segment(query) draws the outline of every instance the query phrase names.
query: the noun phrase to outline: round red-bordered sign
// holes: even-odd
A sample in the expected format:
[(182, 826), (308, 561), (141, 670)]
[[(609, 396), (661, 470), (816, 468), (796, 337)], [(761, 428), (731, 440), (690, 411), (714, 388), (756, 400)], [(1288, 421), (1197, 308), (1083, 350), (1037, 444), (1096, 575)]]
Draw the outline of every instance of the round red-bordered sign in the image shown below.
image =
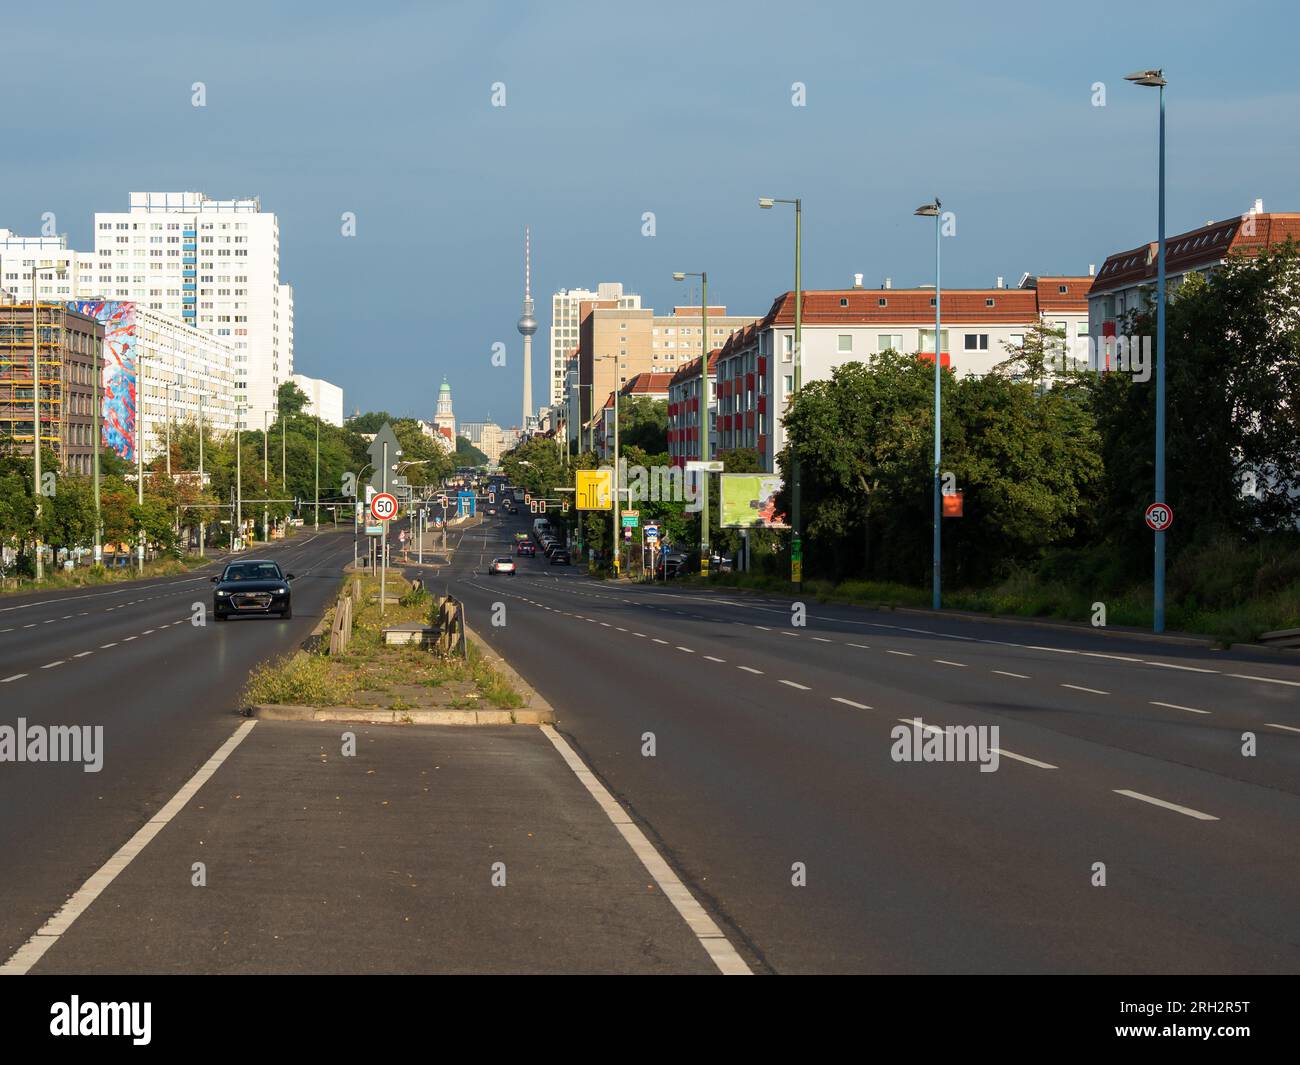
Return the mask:
[(1145, 522), (1154, 531), (1159, 532), (1168, 530), (1172, 524), (1173, 518), (1173, 512), (1171, 507), (1163, 503), (1153, 503), (1145, 510)]
[(378, 493), (372, 499), (370, 505), (371, 514), (376, 520), (383, 521), (390, 520), (396, 515), (398, 508), (398, 501), (394, 496), (388, 493)]

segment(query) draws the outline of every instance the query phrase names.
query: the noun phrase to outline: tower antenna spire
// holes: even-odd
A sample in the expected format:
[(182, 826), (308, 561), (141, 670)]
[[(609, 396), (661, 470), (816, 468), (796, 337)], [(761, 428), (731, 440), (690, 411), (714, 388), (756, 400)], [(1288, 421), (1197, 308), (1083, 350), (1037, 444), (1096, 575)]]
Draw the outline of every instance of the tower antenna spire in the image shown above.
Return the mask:
[(525, 290), (523, 304), (523, 312), (517, 324), (517, 329), (523, 337), (524, 346), (523, 355), (523, 378), (522, 415), (521, 427), (526, 430), (532, 413), (531, 349), (532, 337), (536, 332), (538, 327), (534, 314), (534, 304), (531, 294), (531, 260), (530, 227), (525, 225)]

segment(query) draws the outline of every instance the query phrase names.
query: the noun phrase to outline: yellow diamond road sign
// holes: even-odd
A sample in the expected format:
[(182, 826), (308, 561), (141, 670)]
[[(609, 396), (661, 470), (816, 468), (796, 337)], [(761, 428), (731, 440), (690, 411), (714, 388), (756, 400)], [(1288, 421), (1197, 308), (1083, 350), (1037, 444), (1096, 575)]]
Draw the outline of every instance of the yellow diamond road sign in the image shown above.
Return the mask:
[(611, 510), (613, 503), (613, 469), (608, 469), (576, 471), (575, 494), (577, 510)]

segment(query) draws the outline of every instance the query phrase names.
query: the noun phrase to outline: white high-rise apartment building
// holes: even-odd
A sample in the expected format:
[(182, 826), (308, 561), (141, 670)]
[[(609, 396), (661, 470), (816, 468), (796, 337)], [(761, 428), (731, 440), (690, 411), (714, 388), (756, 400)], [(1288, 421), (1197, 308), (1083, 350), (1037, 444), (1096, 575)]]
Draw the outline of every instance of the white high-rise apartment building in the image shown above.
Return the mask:
[(259, 428), (265, 416), (274, 416), (278, 386), (293, 377), (293, 295), (291, 286), (279, 282), (279, 223), (275, 214), (262, 211), (258, 198), (214, 200), (199, 192), (131, 192), (128, 212), (96, 212), (94, 259), (81, 263), (81, 293), (134, 301), (144, 307), (183, 320), (198, 329), (229, 342), (235, 350), (235, 385), (244, 427)]
[(301, 374), (294, 374), (292, 380), (309, 399), (304, 413), (319, 418), (326, 423), (341, 427), (343, 423), (343, 388), (322, 379), (311, 378)]
[(625, 293), (621, 282), (601, 282), (595, 292), (584, 289), (565, 289), (554, 294), (552, 300), (552, 316), (550, 332), (549, 381), (547, 403), (552, 406), (564, 406), (567, 402), (567, 383), (565, 375), (566, 359), (579, 345), (579, 307), (582, 301), (601, 300), (616, 300), (620, 309), (640, 309), (642, 299), (638, 294)]

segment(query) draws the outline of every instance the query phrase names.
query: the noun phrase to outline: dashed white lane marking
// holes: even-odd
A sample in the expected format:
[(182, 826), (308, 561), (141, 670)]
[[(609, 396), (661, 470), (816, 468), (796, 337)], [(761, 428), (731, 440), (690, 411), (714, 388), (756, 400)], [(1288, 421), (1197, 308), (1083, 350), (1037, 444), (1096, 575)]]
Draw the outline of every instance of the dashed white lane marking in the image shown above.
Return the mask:
[(1300, 682), (1250, 675), (1232, 673), (1226, 675), (1239, 679), (1246, 679), (1255, 681), (1285, 685), (1296, 687), (1300, 687)]
[(603, 627), (612, 627), (610, 623), (603, 622), (599, 624)]
[(124, 638), (123, 642), (127, 642), (135, 640), (138, 637), (134, 636), (129, 636)]
[(870, 649), (869, 645), (865, 645), (857, 643), (848, 643), (847, 645), (851, 647), (862, 649)]
[(797, 638), (799, 634), (787, 631), (780, 633), (785, 636), (795, 637)]
[(752, 975), (751, 970), (720, 929), (620, 805), (551, 725), (542, 725), (541, 729), (594, 799), (619, 831), (663, 892), (679, 913), (721, 973), (728, 975)]
[(1105, 691), (1077, 685), (1062, 683), (1062, 687), (1094, 694), (1103, 695), (1109, 695), (1110, 693)]
[(152, 633), (157, 630), (152, 629), (148, 630), (144, 630), (144, 632), (140, 634), (142, 635), (147, 635), (152, 634)]
[(914, 655), (910, 652), (901, 651), (893, 650), (887, 650), (886, 653), (888, 654), (900, 656), (913, 657)]
[(737, 666), (738, 669), (751, 673), (751, 674), (762, 675), (763, 671), (752, 667), (744, 666)]
[(238, 746), (256, 725), (257, 721), (248, 721), (241, 724), (205, 764), (197, 770), (173, 797), (82, 885), (42, 927), (0, 967), (0, 974), (22, 975), (28, 972), (128, 865), (139, 855), (153, 838), (177, 815)]
[(663, 645), (667, 645), (667, 641), (659, 638), (652, 638), (653, 642)]
[(842, 697), (832, 697), (832, 701), (846, 705), (861, 710), (871, 710), (870, 706)]
[(675, 649), (688, 653), (695, 653), (693, 649), (679, 645), (677, 645)]
[(35, 627), (36, 623), (30, 623), (23, 625), (23, 628), (30, 628)]
[(805, 691), (810, 690), (808, 686), (784, 679), (780, 679), (779, 683), (796, 689)]
[(57, 660), (41, 666), (40, 669), (49, 669), (65, 664), (65, 660)]
[(1217, 670), (1155, 661), (1147, 661), (1147, 664), (1163, 668), (1185, 671), (1209, 674), (1217, 674), (1221, 671)]
[(23, 673), (18, 673), (2, 679), (0, 683), (9, 683), (27, 676), (29, 674)]
[(626, 633), (628, 631), (626, 628), (620, 627), (616, 627), (617, 631)]
[(833, 641), (829, 639), (821, 637), (814, 636), (810, 638), (815, 642), (832, 643)]
[(937, 659), (932, 660), (938, 664), (942, 664), (962, 668), (966, 668), (966, 664), (947, 660)]
[(758, 625), (753, 625), (753, 627), (759, 630), (764, 631), (773, 631), (769, 628), (764, 626)]
[(1112, 789), (1118, 794), (1154, 805), (1163, 808), (1171, 810), (1199, 820), (1216, 821), (1220, 819), (1212, 815), (1141, 793), (1126, 789)]
[(647, 638), (645, 633), (637, 632), (633, 632), (634, 636), (642, 638)]
[(714, 656), (707, 655), (702, 656), (707, 660), (717, 663), (725, 663), (725, 660)]
[(993, 673), (1005, 676), (1007, 676), (1019, 679), (1031, 679), (1028, 675), (1024, 675), (1012, 672), (1000, 670), (991, 670)]
[[(1293, 732), (1300, 733), (1300, 728), (1291, 726), (1273, 723), (1264, 723), (1269, 727), (1277, 728)], [(23, 674), (18, 675), (22, 676)]]
[(84, 651), (74, 655), (73, 658), (80, 658), (88, 656), (93, 654), (93, 651)]
[(1008, 758), (1043, 769), (1055, 769), (1060, 768), (1055, 765), (1041, 761), (1009, 751), (1003, 748), (993, 748), (1000, 756)]
[(1181, 705), (1157, 701), (1151, 701), (1151, 705), (1190, 712), (1196, 714), (1209, 715), (1210, 711), (1203, 710)]
[(100, 645), (100, 649), (108, 649), (118, 645), (116, 642), (112, 642)]

